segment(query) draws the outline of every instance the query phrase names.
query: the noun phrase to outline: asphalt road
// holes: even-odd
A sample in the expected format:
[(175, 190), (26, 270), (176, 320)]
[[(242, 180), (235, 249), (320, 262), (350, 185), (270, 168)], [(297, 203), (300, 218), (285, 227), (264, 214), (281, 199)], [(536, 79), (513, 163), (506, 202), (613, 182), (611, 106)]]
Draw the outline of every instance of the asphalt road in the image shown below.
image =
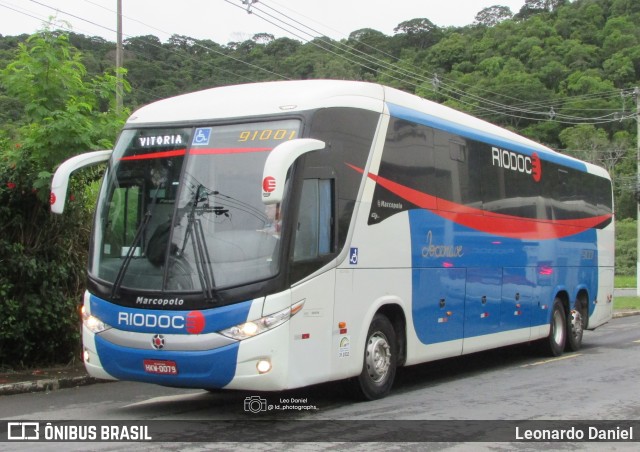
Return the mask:
[[(490, 422), (479, 424), (481, 428), (510, 428), (510, 420), (552, 420), (561, 426), (584, 420), (596, 426), (606, 421), (640, 420), (640, 315), (616, 319), (593, 332), (585, 332), (583, 350), (552, 359), (542, 356), (526, 346), (512, 347), (400, 369), (391, 395), (383, 400), (368, 402), (354, 402), (349, 397), (349, 392), (340, 385), (330, 384), (273, 394), (237, 392), (208, 393), (204, 391), (177, 389), (127, 382), (105, 383), (44, 393), (21, 394), (1, 397), (0, 419), (7, 421), (39, 421), (62, 425), (84, 420), (155, 422), (174, 431), (168, 443), (122, 443), (64, 444), (65, 450), (158, 450), (204, 450), (209, 448), (275, 450), (445, 450), (637, 450), (638, 443), (566, 442), (552, 444), (524, 442), (478, 442), (464, 443), (470, 430), (479, 426), (465, 424), (466, 420)], [(234, 439), (223, 443), (205, 435), (206, 442), (186, 443), (196, 437), (203, 428), (224, 428)], [(411, 432), (411, 428), (434, 428), (450, 429), (445, 441), (420, 443), (425, 438)], [(295, 424), (309, 429), (307, 436), (299, 427), (295, 433), (301, 442), (321, 438), (323, 442), (290, 443), (283, 435), (282, 426), (293, 420), (306, 422)], [(273, 428), (273, 437), (264, 436), (260, 443), (238, 444), (266, 425)], [(29, 443), (29, 450), (59, 450), (61, 443)], [(345, 433), (359, 429), (359, 441), (374, 441), (369, 443), (352, 442)], [(248, 397), (261, 397), (266, 406), (247, 404)], [(0, 443), (0, 450), (18, 450), (17, 443)], [(325, 442), (332, 432), (336, 432), (336, 442)], [(277, 407), (308, 407), (303, 409), (274, 409)], [(395, 427), (408, 436), (399, 438)], [(270, 425), (259, 421), (278, 420)], [(414, 441), (400, 445), (397, 441)], [(640, 427), (635, 435), (640, 438)], [(491, 441), (491, 431), (486, 436)]]

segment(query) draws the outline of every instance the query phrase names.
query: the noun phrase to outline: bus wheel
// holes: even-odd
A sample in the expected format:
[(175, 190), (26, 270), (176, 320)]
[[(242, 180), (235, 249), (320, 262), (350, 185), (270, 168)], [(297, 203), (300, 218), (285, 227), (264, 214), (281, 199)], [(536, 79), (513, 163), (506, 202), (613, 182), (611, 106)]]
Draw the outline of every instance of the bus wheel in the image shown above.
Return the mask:
[(367, 400), (373, 400), (385, 397), (390, 391), (395, 377), (397, 360), (397, 344), (395, 332), (388, 318), (381, 314), (376, 314), (369, 328), (364, 353), (364, 360), (363, 369), (355, 382), (355, 387), (358, 397)]
[(570, 313), (568, 333), (566, 344), (566, 349), (569, 351), (578, 351), (581, 347), (584, 328), (584, 320), (582, 314), (582, 305), (578, 300), (574, 309)]
[(556, 298), (553, 305), (553, 309), (550, 324), (550, 332), (548, 337), (544, 340), (545, 350), (548, 353), (553, 356), (560, 356), (564, 350), (567, 337), (567, 321), (564, 307), (560, 299)]

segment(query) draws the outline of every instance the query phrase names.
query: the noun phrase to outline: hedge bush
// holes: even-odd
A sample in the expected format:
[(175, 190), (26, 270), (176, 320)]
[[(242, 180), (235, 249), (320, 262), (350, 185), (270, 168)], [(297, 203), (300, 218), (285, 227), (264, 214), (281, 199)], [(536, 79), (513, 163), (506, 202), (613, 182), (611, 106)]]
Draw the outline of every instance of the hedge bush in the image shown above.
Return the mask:
[(78, 309), (84, 288), (89, 234), (95, 195), (91, 189), (99, 171), (83, 171), (70, 182), (70, 194), (64, 216), (52, 215), (49, 210), (49, 189), (52, 173), (61, 162), (74, 155), (96, 149), (110, 148), (127, 112), (115, 113), (116, 76), (109, 74), (88, 78), (79, 52), (70, 45), (68, 37), (62, 32), (45, 29), (27, 39), (16, 52), (15, 60), (0, 71), (0, 98), (11, 99), (10, 106), (21, 106), (22, 111), (8, 116), (0, 125), (0, 368), (30, 367), (66, 363), (79, 356), (80, 342)]
[(636, 275), (637, 253), (637, 225), (636, 220), (630, 219), (616, 220), (616, 257), (615, 262), (617, 275)]

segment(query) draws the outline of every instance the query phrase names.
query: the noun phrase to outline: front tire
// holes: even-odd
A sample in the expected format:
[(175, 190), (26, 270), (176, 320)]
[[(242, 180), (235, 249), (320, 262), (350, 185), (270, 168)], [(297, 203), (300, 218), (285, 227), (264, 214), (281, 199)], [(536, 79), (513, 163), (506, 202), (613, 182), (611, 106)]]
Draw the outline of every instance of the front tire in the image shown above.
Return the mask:
[(381, 314), (376, 314), (373, 319), (369, 328), (364, 353), (363, 368), (361, 374), (354, 380), (354, 388), (359, 399), (374, 400), (385, 397), (390, 391), (393, 384), (396, 372), (398, 348), (395, 331), (387, 317)]

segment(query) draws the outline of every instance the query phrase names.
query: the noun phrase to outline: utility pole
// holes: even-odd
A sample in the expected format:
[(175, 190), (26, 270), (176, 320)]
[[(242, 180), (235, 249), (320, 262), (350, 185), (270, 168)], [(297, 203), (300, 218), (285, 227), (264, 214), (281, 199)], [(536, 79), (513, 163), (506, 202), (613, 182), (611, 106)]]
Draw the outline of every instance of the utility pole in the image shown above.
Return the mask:
[(122, 111), (123, 103), (123, 83), (121, 71), (123, 64), (122, 32), (122, 0), (117, 0), (117, 33), (116, 56), (116, 112), (118, 115)]
[(634, 95), (636, 103), (636, 112), (637, 134), (636, 142), (637, 144), (637, 166), (636, 185), (635, 189), (636, 191), (637, 213), (637, 266), (636, 270), (637, 280), (636, 295), (640, 297), (640, 202), (637, 197), (640, 189), (640, 88), (635, 86)]

